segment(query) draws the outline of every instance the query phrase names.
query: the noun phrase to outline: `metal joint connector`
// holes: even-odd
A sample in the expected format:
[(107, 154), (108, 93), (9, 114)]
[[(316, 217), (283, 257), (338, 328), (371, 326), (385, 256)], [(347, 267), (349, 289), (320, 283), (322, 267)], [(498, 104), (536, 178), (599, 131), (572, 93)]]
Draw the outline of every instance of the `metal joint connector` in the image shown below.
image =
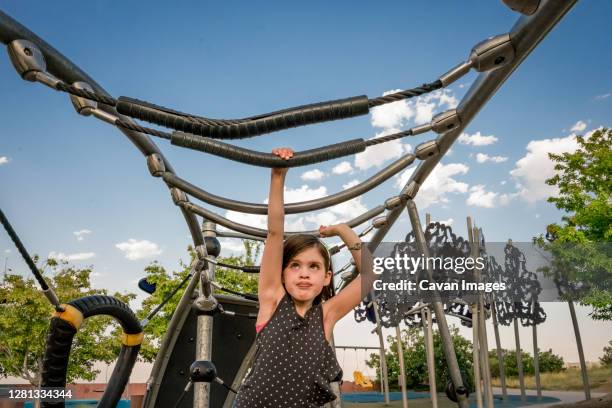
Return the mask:
[(432, 130), (431, 124), (429, 122), (428, 124), (424, 124), (422, 125), (416, 126), (411, 129), (413, 137), (414, 136), (420, 134), (425, 133), (431, 130)]
[(503, 65), (513, 60), (515, 55), (515, 50), (510, 35), (507, 33), (492, 37), (479, 43), (473, 47), (470, 56), (470, 60), (472, 63), (475, 70), (479, 72), (485, 72)]
[(175, 187), (174, 187), (170, 189), (172, 199), (175, 204), (175, 205), (179, 205), (180, 203), (184, 203), (188, 201), (187, 196), (185, 192)]
[(386, 216), (379, 216), (381, 217), (377, 217), (372, 220), (372, 224), (374, 228), (380, 228), (386, 226), (388, 221)]
[(525, 15), (530, 15), (534, 14), (537, 10), (540, 4), (540, 0), (502, 0), (508, 7), (514, 11), (518, 12)]
[[(97, 107), (97, 102), (84, 98), (73, 95), (70, 95), (70, 99), (76, 111), (80, 114), (86, 116), (90, 116)], [(82, 89), (93, 92), (93, 89), (87, 82), (78, 81), (73, 83), (73, 86), (78, 89)]]
[(439, 146), (437, 140), (429, 140), (418, 145), (415, 149), (415, 154), (419, 160), (425, 160), (438, 155), (440, 151), (439, 150)]
[(437, 133), (441, 134), (456, 128), (461, 125), (461, 120), (459, 115), (457, 109), (451, 109), (435, 115), (432, 119), (430, 125), (432, 130)]
[(420, 184), (417, 182), (413, 180), (408, 186), (406, 186), (405, 190), (402, 195), (405, 199), (410, 200), (414, 199), (420, 188)]
[(199, 260), (204, 260), (207, 258), (208, 254), (206, 250), (206, 246), (204, 245), (197, 245), (195, 248), (196, 255)]
[(91, 110), (91, 114), (98, 119), (99, 119), (114, 126), (115, 125), (118, 118), (115, 116), (106, 112), (98, 108)]
[(166, 170), (164, 162), (162, 156), (156, 153), (146, 156), (147, 166), (151, 175), (155, 177), (161, 177)]
[(22, 78), (22, 79), (34, 82), (37, 80), (36, 75), (37, 72), (46, 72), (46, 62), (43, 54), (37, 46), (30, 41), (21, 39), (10, 42), (7, 47), (10, 59), (14, 67)]
[(391, 210), (401, 205), (402, 201), (400, 197), (399, 196), (395, 196), (387, 199), (384, 204), (386, 210)]
[(442, 83), (444, 88), (446, 87), (460, 78), (469, 72), (472, 67), (472, 62), (470, 59), (469, 61), (463, 62), (459, 64), (444, 74), (439, 77), (439, 79)]

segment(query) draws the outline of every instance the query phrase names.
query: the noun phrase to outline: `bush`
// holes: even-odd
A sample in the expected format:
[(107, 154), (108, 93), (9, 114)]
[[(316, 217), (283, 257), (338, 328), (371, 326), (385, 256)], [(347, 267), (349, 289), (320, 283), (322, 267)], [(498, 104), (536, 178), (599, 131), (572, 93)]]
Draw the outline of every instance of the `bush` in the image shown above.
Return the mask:
[[(424, 338), (422, 329), (416, 327), (402, 330), (402, 339), (406, 377), (406, 383), (409, 388), (418, 388), (428, 384), (428, 374)], [(451, 333), (459, 366), (469, 389), (473, 389), (472, 342), (459, 335), (457, 328), (451, 326)], [(443, 350), (441, 337), (438, 331), (434, 331), (434, 354), (437, 390), (442, 392), (450, 378)], [(387, 364), (390, 388), (399, 383), (400, 370), (397, 349), (397, 340), (395, 336), (388, 336), (389, 348), (385, 356)], [(372, 353), (366, 363), (371, 368), (375, 368), (377, 373), (377, 381), (380, 381), (380, 355)]]

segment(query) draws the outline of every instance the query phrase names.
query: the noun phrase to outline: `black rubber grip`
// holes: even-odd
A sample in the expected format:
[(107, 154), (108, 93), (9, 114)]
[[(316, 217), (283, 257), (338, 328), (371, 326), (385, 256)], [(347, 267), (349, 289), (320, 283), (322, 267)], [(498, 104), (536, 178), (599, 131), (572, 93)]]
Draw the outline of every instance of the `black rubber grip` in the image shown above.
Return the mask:
[(260, 266), (241, 266), (240, 269), (245, 273), (260, 273)]
[(367, 95), (361, 96), (307, 105), (306, 105), (258, 116), (230, 124), (206, 124), (196, 118), (184, 116), (142, 101), (126, 97), (119, 97), (116, 108), (118, 112), (127, 116), (188, 133), (218, 139), (235, 139), (251, 137), (299, 126), (341, 119), (367, 114), (369, 110)]
[[(70, 323), (58, 317), (52, 317), (47, 337), (46, 349), (43, 359), (42, 378), (41, 387), (65, 387), (68, 363), (73, 339), (77, 331)], [(43, 406), (54, 407), (61, 405), (52, 405), (58, 403), (48, 403), (43, 402)]]
[(113, 297), (102, 295), (87, 296), (68, 303), (73, 306), (83, 313), (84, 319), (96, 315), (108, 315), (117, 319), (122, 327), (123, 331), (128, 334), (136, 334), (142, 332), (142, 327), (139, 321), (128, 305)]
[(286, 160), (269, 153), (264, 153), (228, 144), (212, 139), (181, 132), (173, 132), (171, 142), (174, 145), (188, 148), (200, 151), (243, 163), (264, 167), (295, 167), (308, 165), (358, 153), (364, 151), (366, 147), (364, 139), (355, 139), (339, 143), (318, 148), (295, 153), (291, 159)]
[(116, 408), (122, 395), (126, 385), (129, 379), (140, 349), (140, 345), (136, 346), (127, 346), (123, 345), (108, 383), (97, 407), (98, 408)]

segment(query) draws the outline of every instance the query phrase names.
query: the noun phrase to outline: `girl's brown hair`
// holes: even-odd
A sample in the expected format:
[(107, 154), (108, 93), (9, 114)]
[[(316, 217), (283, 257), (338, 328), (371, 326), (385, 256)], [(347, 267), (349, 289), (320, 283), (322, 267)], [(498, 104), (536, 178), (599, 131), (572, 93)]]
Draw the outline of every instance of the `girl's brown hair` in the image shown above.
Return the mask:
[(332, 261), (329, 252), (325, 246), (316, 236), (308, 234), (298, 234), (294, 235), (290, 235), (284, 242), (283, 253), (282, 270), (284, 271), (289, 264), (290, 260), (306, 249), (316, 247), (323, 258), (324, 262), (325, 271), (332, 273), (332, 278), (329, 285), (325, 286), (320, 294), (314, 299), (313, 304), (318, 304), (334, 296), (333, 275)]

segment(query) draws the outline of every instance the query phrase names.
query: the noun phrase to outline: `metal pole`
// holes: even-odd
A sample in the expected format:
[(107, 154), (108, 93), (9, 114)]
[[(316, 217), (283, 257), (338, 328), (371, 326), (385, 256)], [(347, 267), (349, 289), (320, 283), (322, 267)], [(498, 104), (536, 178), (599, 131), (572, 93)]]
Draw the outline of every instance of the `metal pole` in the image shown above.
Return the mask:
[(499, 333), (499, 329), (495, 305), (494, 301), (491, 306), (492, 308), (492, 314), (493, 324), (496, 342), (496, 346), (499, 365), (499, 372), (502, 391), (502, 397), (505, 402), (507, 399), (507, 392), (505, 376), (505, 367), (503, 351), (501, 347), (501, 342)]
[(542, 395), (541, 390), (541, 386), (539, 366), (539, 351), (538, 346), (537, 329), (537, 325), (534, 323), (532, 327), (533, 331), (533, 337), (534, 359), (534, 364), (535, 378), (537, 394), (537, 400), (541, 400)]
[(379, 351), (381, 364), (380, 364), (382, 373), (381, 380), (381, 389), (384, 393), (385, 399), (385, 405), (389, 405), (390, 401), (389, 396), (388, 373), (386, 362), (385, 349), (384, 344), (384, 340), (380, 323), (380, 316), (378, 310), (378, 305), (376, 301), (372, 301), (375, 313), (376, 323), (376, 331), (378, 335), (379, 339), (380, 347)]
[(402, 400), (403, 408), (408, 408), (407, 392), (406, 381), (406, 376), (404, 362), (404, 358), (403, 347), (400, 328), (398, 323), (396, 327), (396, 332), (398, 352), (399, 363), (400, 371), (400, 384), (402, 392)]
[(479, 342), (478, 326), (478, 305), (474, 304), (472, 307), (472, 318), (473, 340), (473, 362), (475, 389), (476, 399), (478, 408), (482, 408), (483, 406), (481, 385), (480, 370)]
[(433, 341), (432, 324), (431, 313), (427, 307), (421, 309), (421, 319), (424, 331), (425, 338), (424, 341), (425, 346), (428, 370), (429, 383), (431, 403), (432, 403), (432, 408), (437, 408), (437, 390), (435, 368), (434, 348)]
[[(453, 341), (448, 326), (441, 299), (438, 290), (433, 292), (434, 298), (433, 306), (445, 356), (452, 382), (457, 391), (458, 404), (460, 408), (469, 408), (469, 403), (465, 393), (466, 389), (463, 383), (456, 356)], [(429, 257), (429, 251), (425, 241), (425, 237), (421, 225), (416, 205), (411, 199), (407, 204), (408, 212), (417, 244), (421, 252), (425, 258)], [(432, 269), (429, 266), (430, 262), (427, 262), (428, 266), (427, 271), (430, 283), (434, 282)]]
[(518, 318), (515, 317), (513, 322), (514, 324), (515, 339), (516, 345), (516, 351), (517, 367), (519, 378), (520, 389), (521, 395), (521, 401), (525, 401), (526, 399), (525, 386), (523, 369), (522, 360), (522, 354), (520, 342), (518, 322)]
[[(477, 403), (478, 408), (483, 408), (483, 393), (481, 381), (481, 377), (486, 375), (484, 367), (481, 367), (482, 356), (481, 351), (480, 322), (479, 317), (479, 304), (480, 297), (479, 295), (472, 306), (472, 318), (473, 340), (473, 357), (475, 388)], [(477, 252), (474, 236), (474, 231), (472, 227), (472, 222), (471, 217), (468, 216), (466, 220), (468, 236), (468, 238), (471, 248), (470, 256), (475, 259)]]
[(581, 369), (582, 374), (584, 391), (586, 400), (591, 399), (590, 387), (585, 359), (582, 344), (580, 332), (576, 315), (575, 309), (572, 301), (569, 301), (568, 303), (573, 326), (575, 334)]
[[(213, 316), (207, 315), (199, 315), (197, 319), (196, 360), (211, 360), (212, 354), (212, 342)], [(209, 408), (210, 392), (210, 383), (206, 382), (196, 382), (194, 385), (194, 397), (193, 408)], [(205, 219), (202, 225), (202, 230), (204, 237), (216, 237), (216, 224)], [(210, 280), (214, 280), (215, 270), (215, 264), (208, 262), (208, 272)], [(201, 279), (200, 284), (200, 297), (205, 293), (204, 283)], [(213, 255), (208, 255), (209, 258), (215, 259)]]
[[(491, 379), (490, 367), (488, 349), (488, 341), (486, 329), (486, 312), (483, 293), (480, 290), (478, 298), (478, 307), (480, 311), (478, 316), (479, 332), (479, 346), (481, 358), (481, 368), (483, 373), (482, 376), (484, 384), (484, 394), (487, 408), (493, 408), (493, 393)], [(474, 227), (472, 235), (476, 258), (480, 256), (480, 234), (478, 229)], [(481, 269), (476, 269), (477, 281), (482, 282)]]

